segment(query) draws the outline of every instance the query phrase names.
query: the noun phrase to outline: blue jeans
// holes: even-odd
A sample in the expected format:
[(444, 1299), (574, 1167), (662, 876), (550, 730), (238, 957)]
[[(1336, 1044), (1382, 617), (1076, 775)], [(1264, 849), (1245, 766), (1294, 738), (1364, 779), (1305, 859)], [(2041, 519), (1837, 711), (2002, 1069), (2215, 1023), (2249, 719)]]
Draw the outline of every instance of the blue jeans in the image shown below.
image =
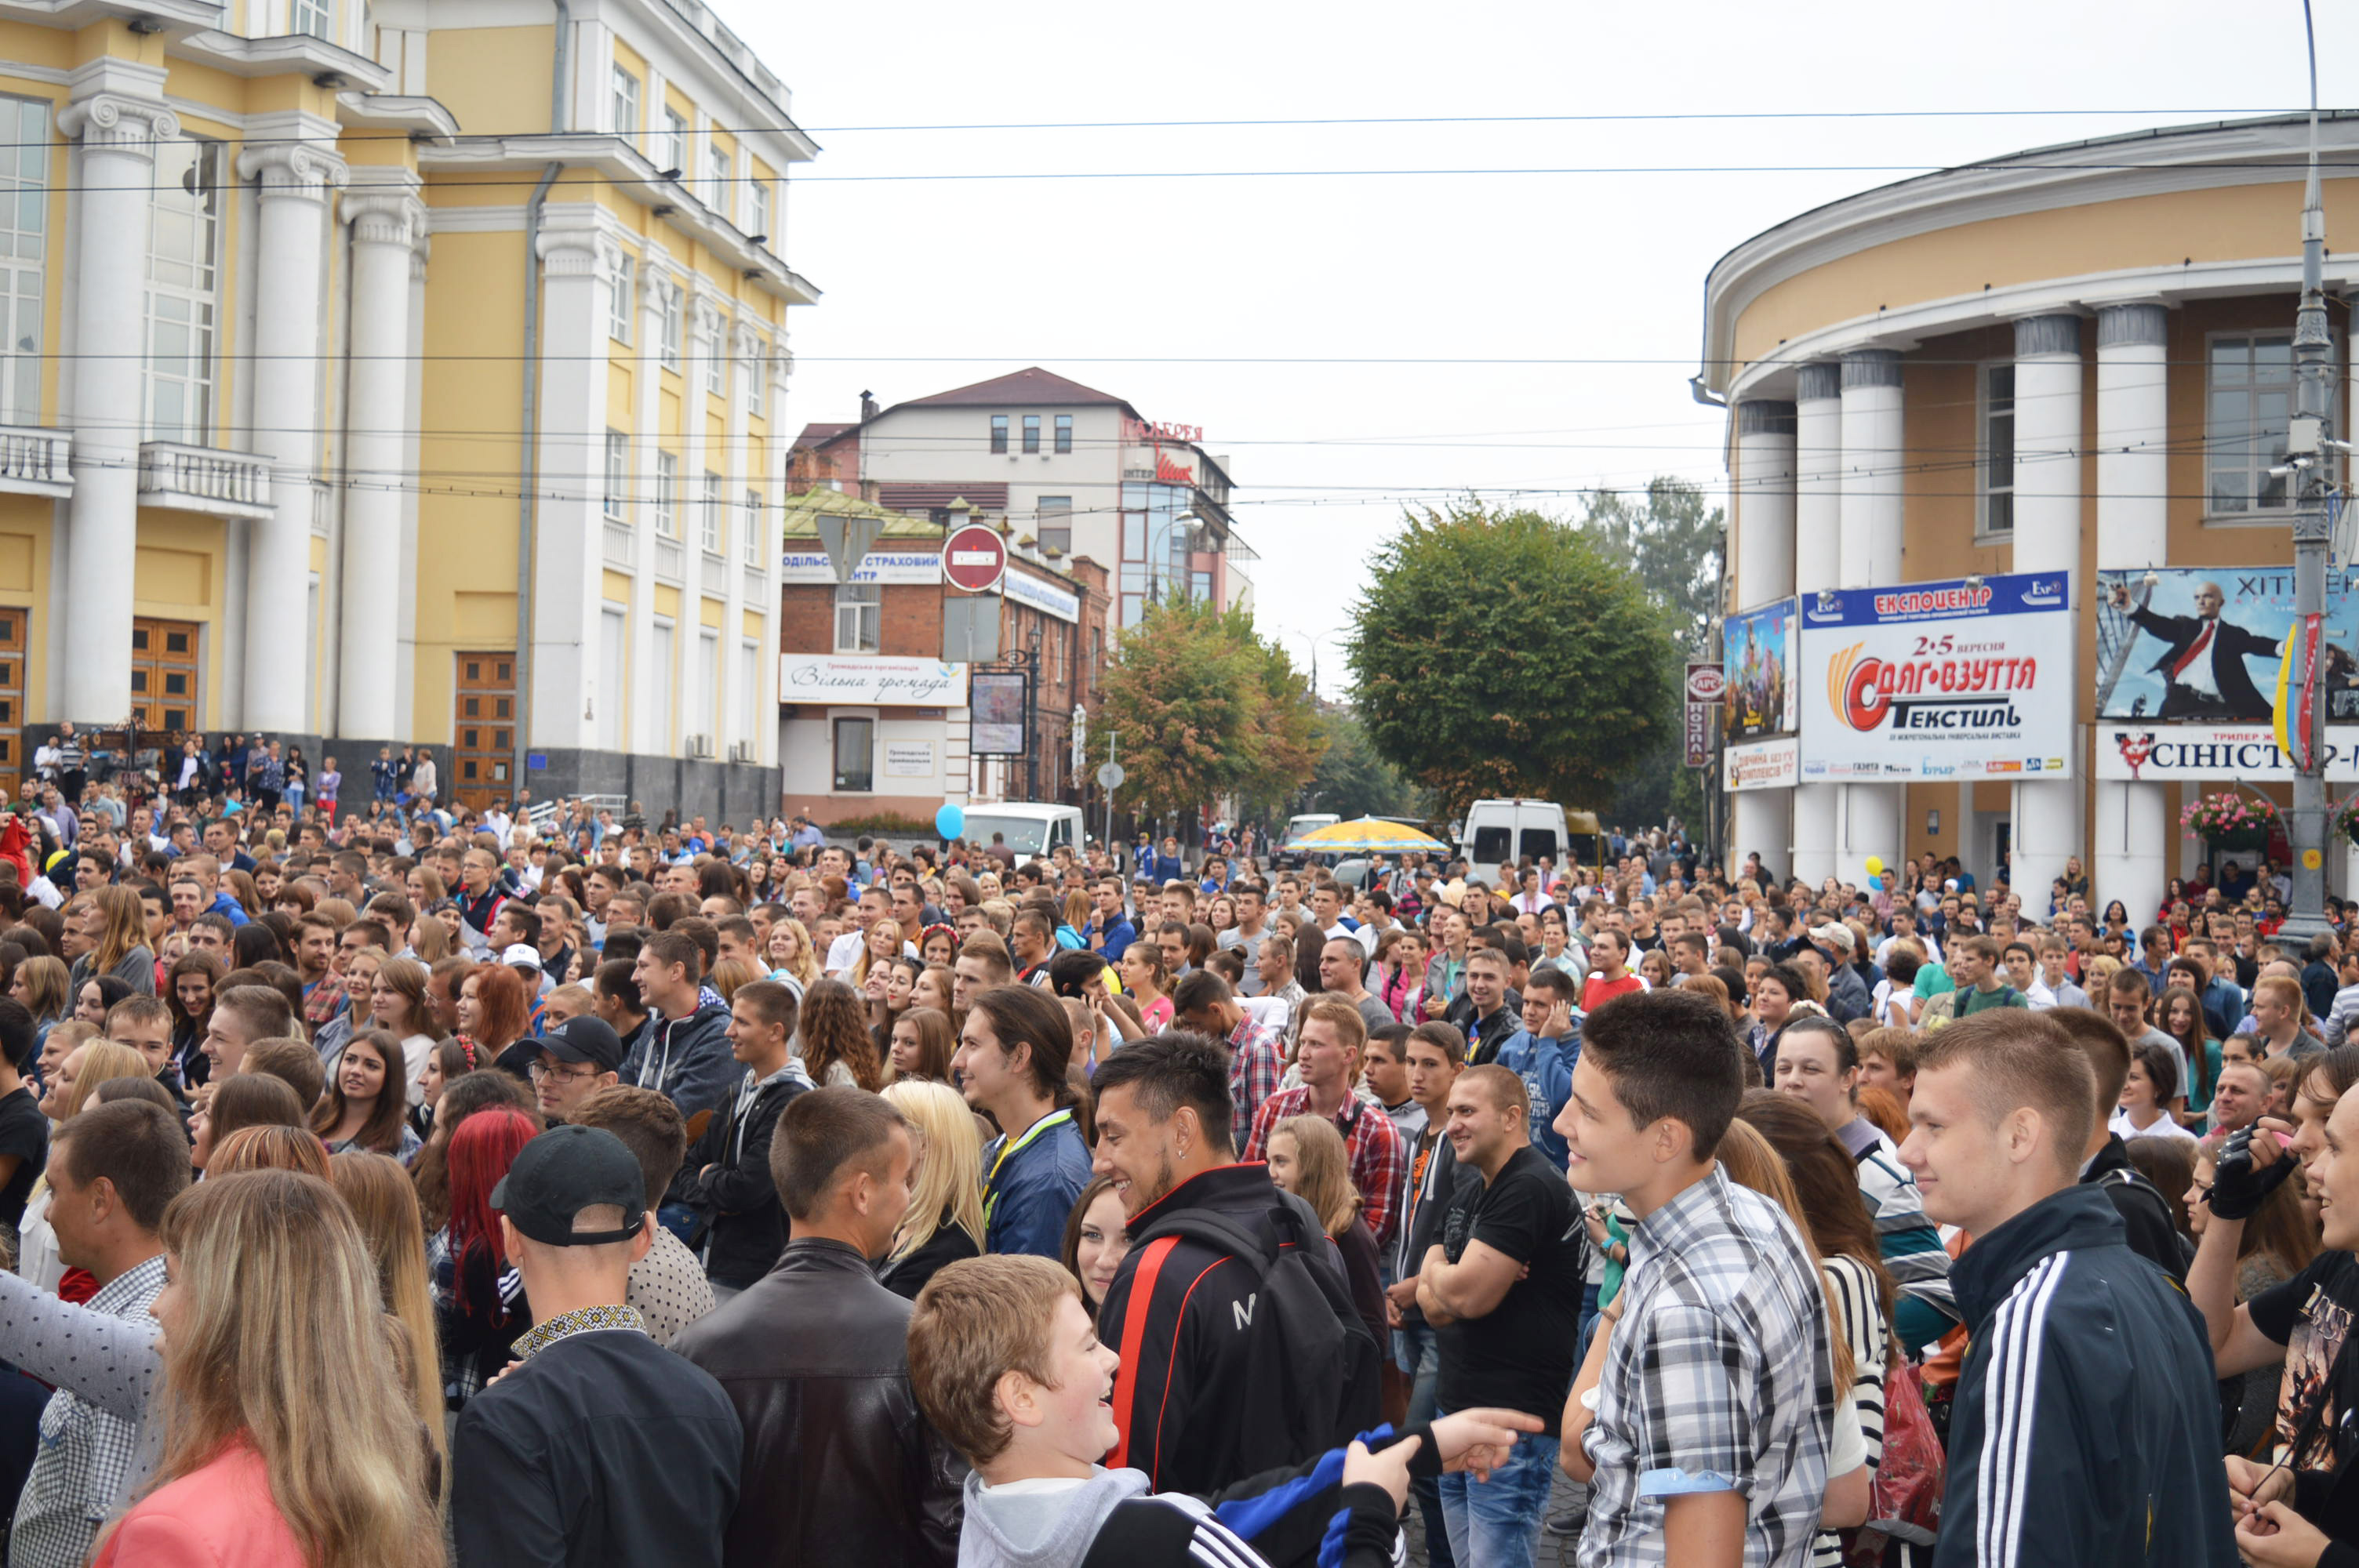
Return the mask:
[[(1413, 1380), (1406, 1418), (1409, 1424), (1430, 1421), (1436, 1415), (1435, 1387), (1438, 1375), (1438, 1341), (1433, 1328), (1420, 1321), (1394, 1330), (1393, 1337), (1397, 1366)], [(1430, 1568), (1456, 1568), (1461, 1560), (1454, 1555), (1440, 1501), (1437, 1478), (1412, 1478), (1409, 1488), (1423, 1519)]]
[(1560, 1440), (1549, 1434), (1521, 1434), (1513, 1448), (1507, 1465), (1492, 1472), (1489, 1481), (1478, 1483), (1463, 1472), (1443, 1475), (1438, 1483), (1452, 1557), (1459, 1568), (1531, 1568), (1540, 1527), (1550, 1494)]

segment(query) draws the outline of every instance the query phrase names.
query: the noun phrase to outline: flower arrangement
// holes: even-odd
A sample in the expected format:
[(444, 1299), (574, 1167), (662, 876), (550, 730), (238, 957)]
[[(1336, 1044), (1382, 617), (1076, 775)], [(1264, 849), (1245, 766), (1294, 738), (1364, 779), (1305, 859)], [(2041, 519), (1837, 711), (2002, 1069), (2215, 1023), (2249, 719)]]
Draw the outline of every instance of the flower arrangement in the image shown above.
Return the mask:
[(2283, 819), (2277, 806), (2266, 799), (2234, 792), (2201, 795), (2182, 811), (2181, 825), (2214, 844), (2256, 844), (2264, 842)]
[(2359, 844), (2359, 794), (2346, 798), (2335, 806), (2330, 815), (2330, 831), (2342, 834), (2355, 844)]

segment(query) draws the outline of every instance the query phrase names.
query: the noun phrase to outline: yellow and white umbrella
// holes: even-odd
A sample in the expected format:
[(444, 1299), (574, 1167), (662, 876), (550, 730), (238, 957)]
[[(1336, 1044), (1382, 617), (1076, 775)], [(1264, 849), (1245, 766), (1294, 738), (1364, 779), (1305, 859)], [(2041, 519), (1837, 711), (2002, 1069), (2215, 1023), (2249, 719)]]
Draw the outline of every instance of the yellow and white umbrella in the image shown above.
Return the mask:
[(1330, 824), (1288, 844), (1287, 849), (1318, 852), (1351, 852), (1400, 854), (1420, 851), (1448, 851), (1448, 845), (1412, 827), (1375, 817)]

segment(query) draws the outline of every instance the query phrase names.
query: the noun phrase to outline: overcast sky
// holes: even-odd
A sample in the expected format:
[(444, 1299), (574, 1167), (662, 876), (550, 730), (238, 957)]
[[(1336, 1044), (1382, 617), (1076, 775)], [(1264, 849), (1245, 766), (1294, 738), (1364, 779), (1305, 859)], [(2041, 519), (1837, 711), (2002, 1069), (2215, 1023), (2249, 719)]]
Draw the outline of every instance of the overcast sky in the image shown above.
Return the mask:
[[(2091, 135), (2301, 105), (2305, 93), (2299, 4), (2285, 0), (2234, 8), (2175, 0), (2130, 7), (2019, 0), (1931, 10), (1884, 3), (1433, 5), (1236, 3), (1132, 6), (825, 5), (714, 0), (723, 16), (793, 88), (796, 117), (823, 149), (794, 176), (782, 252), (825, 296), (794, 318), (790, 423), (854, 418), (864, 387), (887, 405), (1037, 363), (1131, 401), (1148, 418), (1202, 426), (1208, 449), (1232, 458), (1239, 531), (1256, 550), (1258, 617), (1305, 664), (1317, 640), (1321, 689), (1343, 692), (1340, 634), (1373, 551), (1399, 525), (1403, 506), (1469, 491), (1573, 513), (1582, 490), (1639, 486), (1658, 472), (1719, 484), (1720, 415), (1691, 402), (1705, 273), (1734, 244), (1811, 206), (1929, 168)], [(2320, 8), (2321, 103), (2359, 103), (2359, 16), (2350, 5)], [(1321, 119), (1378, 124), (1071, 129), (1077, 122)], [(1252, 174), (1245, 171), (1654, 169), (1708, 165), (1717, 172)], [(1423, 124), (1456, 116), (1731, 116)], [(1953, 117), (1777, 118), (1828, 112), (1976, 111)], [(933, 179), (881, 176), (1118, 174), (1107, 178)], [(1017, 122), (1045, 130), (940, 129)]]

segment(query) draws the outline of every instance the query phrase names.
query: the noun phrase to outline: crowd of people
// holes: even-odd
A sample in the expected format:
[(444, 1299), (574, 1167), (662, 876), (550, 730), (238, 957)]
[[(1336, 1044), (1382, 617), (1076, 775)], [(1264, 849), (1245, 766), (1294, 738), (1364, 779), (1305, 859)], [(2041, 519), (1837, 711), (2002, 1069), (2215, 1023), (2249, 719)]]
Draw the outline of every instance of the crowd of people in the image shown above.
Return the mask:
[(1586, 1564), (2359, 1563), (2359, 1511), (2339, 1495), (2359, 1427), (2348, 1330), (2359, 1300), (2359, 945), (2331, 930), (2292, 947), (2267, 884), (2184, 888), (2143, 927), (2065, 879), (2039, 920), (1946, 864), (1817, 888), (1707, 863), (1676, 829), (1619, 839), (1601, 864), (1377, 860), (1348, 885), (1325, 866), (1267, 867), (1248, 836), (1017, 856), (1004, 844), (841, 842), (799, 819), (736, 828), (639, 812), (452, 810), (395, 764), (364, 806), (201, 762), (184, 791), (64, 776), (59, 751), (0, 850), (0, 1417), (8, 1561), (30, 1565), (800, 1564), (1389, 1564), (1413, 1518), (1432, 1563), (1523, 1568), (1552, 1531)]

